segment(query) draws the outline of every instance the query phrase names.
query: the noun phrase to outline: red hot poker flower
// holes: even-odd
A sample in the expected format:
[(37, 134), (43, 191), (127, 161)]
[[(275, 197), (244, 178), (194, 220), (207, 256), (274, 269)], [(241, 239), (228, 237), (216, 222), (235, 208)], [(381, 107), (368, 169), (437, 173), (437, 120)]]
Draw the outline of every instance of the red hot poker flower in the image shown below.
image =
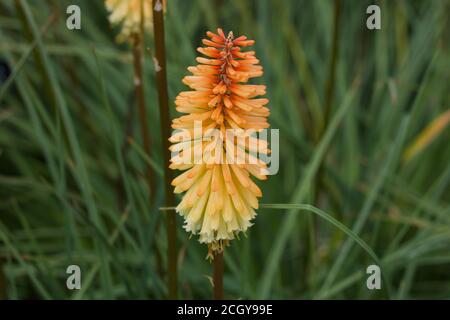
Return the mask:
[(263, 76), (263, 69), (259, 64), (254, 51), (241, 51), (241, 48), (253, 45), (254, 41), (242, 36), (235, 38), (231, 31), (227, 36), (218, 28), (217, 33), (207, 32), (208, 39), (202, 40), (205, 47), (201, 47), (196, 50), (207, 57), (197, 57), (198, 66), (187, 68), (193, 75), (184, 77), (183, 82), (194, 90), (179, 93), (175, 101), (177, 111), (188, 114), (173, 120), (172, 127), (177, 130), (170, 138), (172, 152), (180, 152), (171, 158), (171, 168), (186, 171), (173, 180), (174, 193), (186, 192), (176, 210), (185, 218), (184, 228), (189, 232), (200, 235), (200, 242), (208, 244), (210, 251), (222, 251), (224, 246), (240, 231), (246, 232), (256, 214), (254, 210), (258, 208), (258, 197), (262, 197), (262, 192), (250, 176), (265, 181), (267, 173), (266, 163), (251, 154), (256, 151), (262, 154), (270, 152), (266, 141), (256, 138), (254, 133), (270, 127), (267, 121), (269, 110), (266, 106), (268, 99), (255, 97), (265, 94), (266, 86), (246, 84), (250, 78)]

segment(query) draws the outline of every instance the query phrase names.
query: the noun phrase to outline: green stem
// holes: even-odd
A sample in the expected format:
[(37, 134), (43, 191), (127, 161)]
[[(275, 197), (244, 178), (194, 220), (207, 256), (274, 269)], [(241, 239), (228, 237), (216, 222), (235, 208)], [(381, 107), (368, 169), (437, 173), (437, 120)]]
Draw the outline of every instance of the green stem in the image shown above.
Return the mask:
[[(151, 147), (152, 145), (148, 123), (145, 100), (144, 87), (142, 74), (143, 66), (143, 44), (144, 36), (142, 28), (141, 33), (133, 38), (133, 54), (134, 76), (135, 94), (139, 112), (139, 117), (141, 133), (143, 144), (143, 148), (145, 155), (151, 158)], [(145, 174), (148, 190), (148, 195), (150, 202), (154, 199), (156, 191), (154, 173), (150, 164), (146, 163)], [(155, 249), (157, 269), (158, 275), (163, 276), (162, 263), (162, 258), (159, 249), (155, 244)], [(159, 224), (158, 221), (155, 233), (158, 233), (159, 229)]]
[[(336, 71), (339, 49), (339, 44), (341, 12), (341, 0), (335, 0), (334, 12), (333, 29), (332, 48), (329, 69), (329, 73), (326, 86), (324, 108), (324, 116), (317, 143), (318, 143), (325, 133), (328, 126), (332, 111), (333, 100), (336, 84)], [(308, 273), (313, 274), (317, 264), (318, 263), (316, 254), (317, 250), (318, 236), (319, 234), (317, 217), (313, 215), (309, 226), (311, 231), (308, 235), (309, 244), (307, 248), (309, 257)], [(314, 189), (314, 199), (313, 203), (318, 206), (321, 192), (324, 187), (323, 181), (324, 179), (324, 163), (327, 149), (324, 156), (321, 160), (316, 177), (317, 177)], [(309, 278), (313, 278), (312, 274)], [(311, 287), (311, 290), (316, 289)]]
[[(164, 161), (165, 202), (167, 207), (171, 207), (175, 205), (175, 200), (171, 185), (172, 174), (169, 169), (169, 164), (170, 157), (169, 150), (170, 122), (168, 99), (166, 61), (164, 30), (164, 19), (162, 2), (159, 0), (153, 0), (153, 12), (155, 51), (156, 56), (154, 58), (156, 77), (156, 81), (158, 93), (161, 122), (161, 133)], [(177, 258), (176, 235), (176, 211), (168, 211), (166, 214), (168, 243), (168, 277), (169, 299), (177, 299)]]
[[(146, 109), (142, 71), (143, 66), (142, 63), (143, 53), (142, 42), (143, 38), (142, 35), (135, 35), (133, 42), (133, 55), (134, 77), (135, 92), (136, 100), (138, 105), (140, 126), (143, 143), (143, 147), (146, 154), (151, 158), (151, 143)], [(155, 192), (155, 186), (153, 173), (150, 165), (146, 165), (146, 178), (149, 191), (149, 199), (151, 200)]]
[(322, 129), (321, 136), (325, 130), (329, 121), (332, 109), (332, 100), (334, 95), (335, 87), (336, 82), (335, 81), (336, 68), (337, 64), (339, 49), (339, 43), (341, 12), (341, 0), (335, 0), (334, 17), (333, 30), (332, 49), (328, 80), (327, 81), (325, 99), (325, 111), (323, 124)]

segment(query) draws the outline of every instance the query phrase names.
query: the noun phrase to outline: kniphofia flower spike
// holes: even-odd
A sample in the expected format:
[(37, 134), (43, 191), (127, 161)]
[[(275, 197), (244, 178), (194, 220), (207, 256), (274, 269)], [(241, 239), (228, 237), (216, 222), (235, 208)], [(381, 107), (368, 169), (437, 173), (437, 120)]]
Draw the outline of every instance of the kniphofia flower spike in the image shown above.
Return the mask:
[[(253, 45), (254, 41), (242, 36), (235, 38), (231, 31), (226, 36), (222, 30), (218, 28), (217, 33), (207, 32), (208, 39), (203, 40), (204, 46), (196, 50), (207, 57), (197, 57), (198, 66), (187, 68), (193, 74), (184, 78), (182, 82), (194, 90), (182, 92), (176, 97), (176, 111), (187, 114), (174, 120), (172, 126), (175, 131), (169, 140), (173, 143), (170, 149), (173, 153), (170, 168), (186, 171), (173, 180), (174, 193), (186, 192), (176, 209), (185, 219), (184, 229), (189, 232), (199, 235), (199, 242), (208, 244), (210, 257), (213, 251), (221, 252), (226, 244), (240, 232), (244, 232), (252, 225), (251, 221), (256, 215), (255, 211), (258, 207), (258, 199), (263, 194), (250, 176), (264, 181), (267, 177), (267, 167), (265, 162), (253, 156), (251, 152), (256, 151), (263, 154), (270, 152), (266, 141), (255, 137), (255, 132), (259, 132), (269, 127), (267, 120), (270, 111), (265, 105), (269, 102), (266, 98), (254, 98), (265, 94), (267, 88), (263, 85), (244, 84), (251, 78), (262, 76), (263, 70), (253, 51), (241, 51), (241, 48)], [(201, 130), (197, 130), (200, 123)]]

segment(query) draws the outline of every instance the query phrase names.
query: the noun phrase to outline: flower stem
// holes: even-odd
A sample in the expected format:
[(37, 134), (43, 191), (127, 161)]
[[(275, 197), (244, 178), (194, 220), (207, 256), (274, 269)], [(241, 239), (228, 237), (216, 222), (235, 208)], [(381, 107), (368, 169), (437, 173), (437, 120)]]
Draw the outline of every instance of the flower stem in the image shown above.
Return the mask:
[[(163, 149), (164, 163), (165, 199), (166, 206), (171, 207), (175, 205), (175, 200), (171, 185), (171, 180), (172, 176), (169, 167), (169, 161), (170, 157), (169, 150), (170, 123), (168, 99), (167, 81), (166, 60), (164, 30), (163, 6), (160, 0), (153, 0), (153, 18), (154, 28), (155, 50), (155, 55), (154, 59), (156, 75), (156, 81), (158, 93), (161, 122), (161, 136)], [(177, 299), (177, 258), (176, 235), (176, 211), (170, 211), (166, 213), (168, 246), (168, 277), (169, 299)]]
[[(133, 55), (134, 77), (135, 92), (136, 100), (138, 105), (141, 134), (143, 141), (143, 147), (146, 154), (151, 158), (151, 143), (148, 124), (147, 115), (145, 104), (144, 89), (142, 75), (142, 67), (143, 49), (142, 42), (143, 38), (142, 34), (140, 35), (135, 35), (133, 42)], [(154, 176), (150, 165), (147, 165), (146, 170), (146, 179), (149, 191), (149, 199), (151, 200), (155, 192)]]
[(223, 252), (219, 252), (221, 253), (214, 253), (213, 268), (213, 273), (214, 299), (217, 300), (223, 300), (224, 296), (223, 283), (224, 265), (223, 258)]

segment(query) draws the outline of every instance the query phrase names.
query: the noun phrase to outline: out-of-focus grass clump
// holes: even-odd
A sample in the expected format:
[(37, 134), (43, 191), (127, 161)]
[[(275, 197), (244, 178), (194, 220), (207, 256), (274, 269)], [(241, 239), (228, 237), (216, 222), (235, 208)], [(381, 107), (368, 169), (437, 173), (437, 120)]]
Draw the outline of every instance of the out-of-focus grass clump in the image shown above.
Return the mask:
[[(335, 2), (330, 0), (311, 1), (169, 0), (165, 18), (170, 101), (184, 88), (180, 80), (187, 72), (185, 67), (195, 64), (195, 49), (206, 31), (219, 27), (252, 37), (265, 72), (261, 83), (267, 84), (272, 127), (280, 130), (280, 171), (263, 184), (264, 199), (254, 227), (226, 250), (224, 286), (227, 298), (335, 298), (368, 299), (387, 298), (450, 298), (450, 130), (448, 126), (450, 99), (449, 1), (377, 1), (381, 8), (382, 30), (366, 29), (366, 9), (373, 1), (341, 0), (341, 16), (337, 38), (335, 81), (330, 80)], [(2, 77), (0, 96), (0, 296), (13, 299), (30, 298), (164, 298), (168, 292), (164, 278), (166, 242), (163, 214), (158, 209), (162, 204), (162, 154), (154, 70), (150, 55), (146, 56), (145, 73), (147, 110), (153, 144), (153, 159), (143, 157), (136, 109), (130, 47), (114, 42), (118, 31), (110, 27), (103, 1), (74, 0), (54, 1), (3, 0), (0, 4), (0, 55), (2, 70), (11, 69), (10, 78)], [(207, 250), (183, 231), (179, 220), (179, 295), (184, 298), (210, 298), (211, 265), (205, 258)], [(383, 276), (382, 290), (368, 290), (366, 268), (374, 262), (370, 249), (379, 257)], [(78, 4), (82, 12), (82, 30), (68, 30), (65, 25), (67, 5)], [(82, 290), (66, 289), (67, 265), (78, 264), (82, 271)], [(149, 201), (145, 175), (145, 161), (150, 161), (158, 180), (155, 201)], [(327, 86), (335, 89), (331, 96), (329, 120), (325, 115)], [(354, 241), (356, 234), (369, 245), (366, 251)], [(311, 204), (323, 211), (310, 212), (298, 204)], [(337, 220), (354, 232), (344, 233)], [(146, 42), (152, 53), (154, 45), (149, 37)]]

